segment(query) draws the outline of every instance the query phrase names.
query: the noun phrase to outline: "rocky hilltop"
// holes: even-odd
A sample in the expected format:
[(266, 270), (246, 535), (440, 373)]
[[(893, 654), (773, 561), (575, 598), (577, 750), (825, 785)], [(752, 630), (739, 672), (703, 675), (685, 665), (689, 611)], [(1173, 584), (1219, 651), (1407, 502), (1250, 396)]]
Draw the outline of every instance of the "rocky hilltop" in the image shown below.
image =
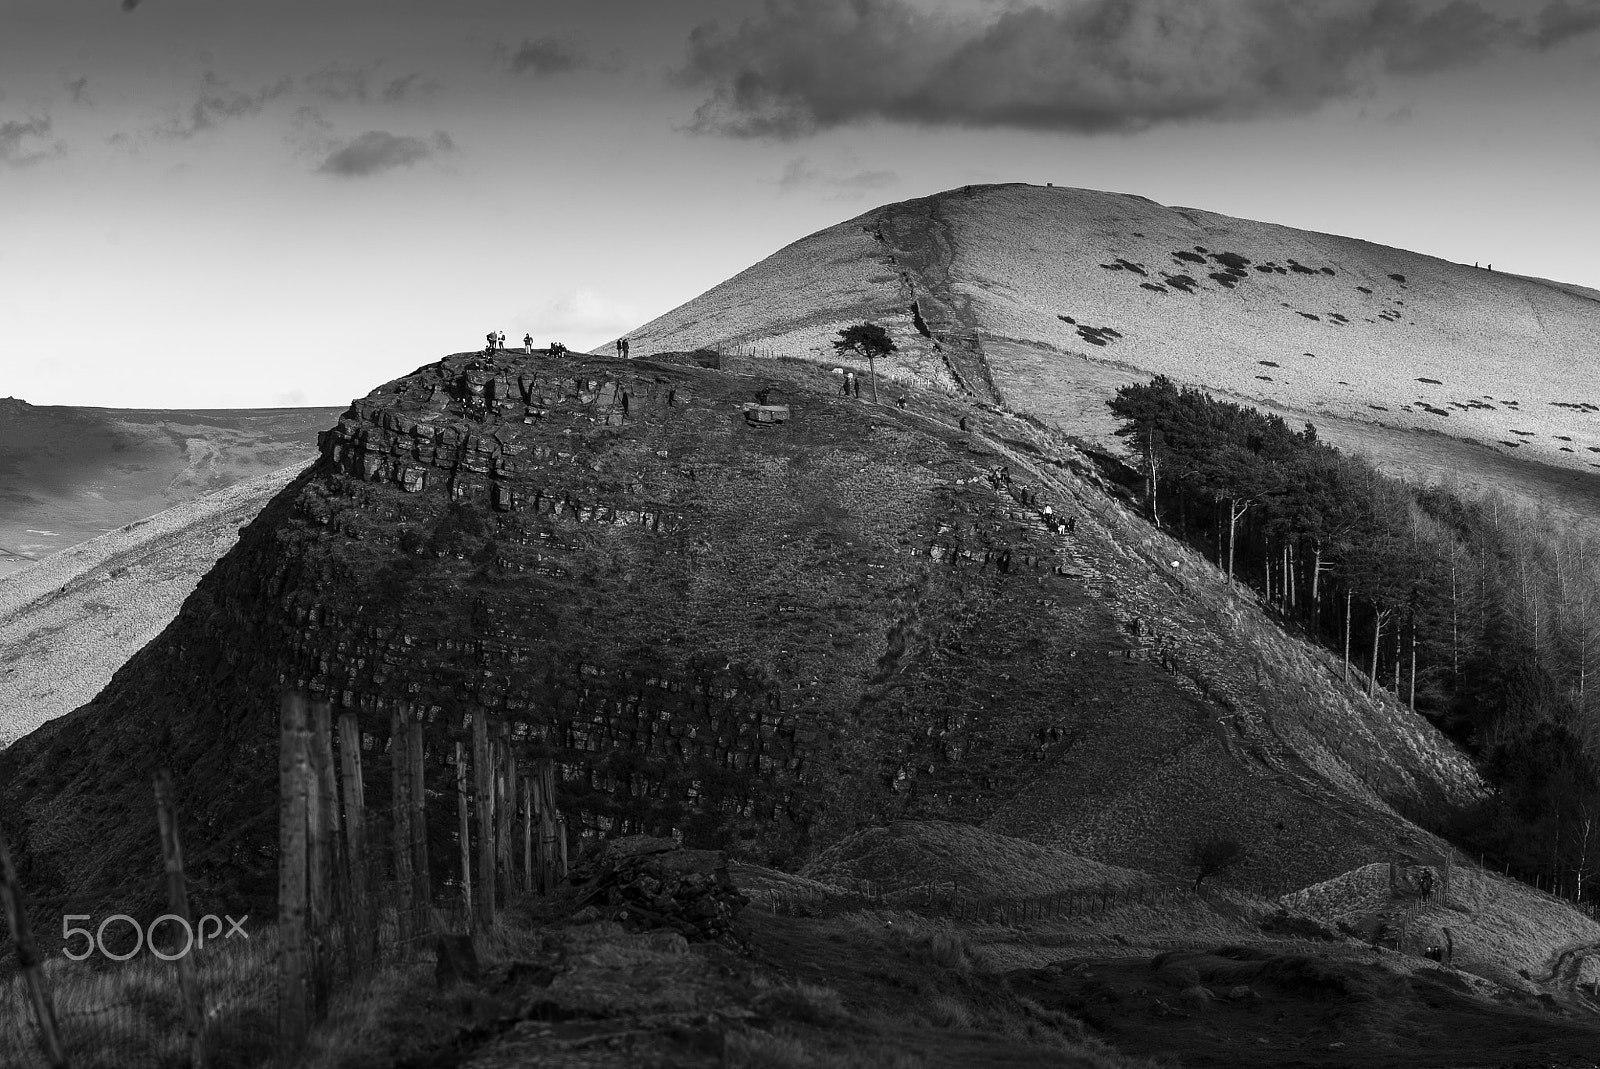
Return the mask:
[[(319, 437), (320, 459), (271, 501), (185, 603), (177, 618), (90, 702), (0, 752), (0, 816), (33, 894), (85, 896), (142, 879), (159, 888), (156, 836), (145, 824), (151, 768), (166, 763), (177, 773), (192, 878), (201, 901), (260, 904), (273, 896), (278, 692), (302, 685), (358, 712), (376, 756), (396, 705), (424, 711), (441, 880), (447, 873), (455, 773), (443, 761), (470, 714), (505, 723), (527, 753), (560, 761), (562, 802), (575, 831), (676, 834), (692, 845), (728, 846), (763, 862), (795, 863), (862, 824), (903, 816), (952, 818), (1144, 869), (1180, 871), (1192, 840), (1225, 833), (1253, 843), (1248, 877), (1311, 881), (1351, 868), (1396, 845), (1430, 846), (1393, 808), (1450, 808), (1478, 790), (1468, 762), (1418, 716), (1341, 684), (1326, 655), (1282, 633), (1204, 561), (1133, 518), (1079, 453), (1043, 425), (935, 391), (908, 390), (905, 409), (841, 397), (835, 376), (806, 361), (727, 361), (720, 370), (668, 355), (630, 361), (504, 354), (450, 356), (372, 391)], [(383, 761), (370, 760), (369, 798), (385, 798)]]

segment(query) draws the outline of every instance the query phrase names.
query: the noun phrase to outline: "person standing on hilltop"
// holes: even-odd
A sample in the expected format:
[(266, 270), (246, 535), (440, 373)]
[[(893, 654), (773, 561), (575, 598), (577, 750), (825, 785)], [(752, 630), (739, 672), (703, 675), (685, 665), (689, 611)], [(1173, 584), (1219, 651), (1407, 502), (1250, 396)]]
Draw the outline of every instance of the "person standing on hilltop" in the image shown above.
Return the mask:
[(615, 354), (618, 359), (622, 359), (623, 344), (621, 339), (619, 338), (614, 343)]
[(533, 342), (531, 335), (531, 333), (526, 333), (524, 339), (524, 350), (525, 354), (531, 354)]
[(625, 337), (621, 339), (622, 345), (622, 354), (624, 359), (630, 359), (630, 341)]
[(499, 348), (503, 351), (506, 347), (506, 336), (504, 331), (499, 331), (498, 335)]
[(487, 343), (485, 351), (485, 355), (491, 355), (496, 347), (497, 336), (495, 332), (490, 332), (486, 335)]

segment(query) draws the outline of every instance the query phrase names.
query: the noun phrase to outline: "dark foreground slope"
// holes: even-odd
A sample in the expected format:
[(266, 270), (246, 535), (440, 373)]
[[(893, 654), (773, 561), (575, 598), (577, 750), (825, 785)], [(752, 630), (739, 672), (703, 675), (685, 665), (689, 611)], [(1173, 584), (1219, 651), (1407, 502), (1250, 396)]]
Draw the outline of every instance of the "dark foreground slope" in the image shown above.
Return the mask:
[[(1203, 561), (1149, 530), (1107, 495), (1074, 450), (1034, 424), (933, 394), (912, 393), (906, 411), (840, 397), (833, 377), (806, 363), (761, 362), (757, 376), (659, 362), (457, 354), (358, 399), (321, 442), (321, 459), (266, 506), (162, 635), (131, 660), (94, 701), (0, 752), (0, 816), (34, 894), (91, 893), (159, 873), (148, 812), (148, 772), (165, 763), (177, 773), (193, 877), (205, 901), (256, 905), (271, 897), (276, 827), (276, 698), (282, 686), (305, 685), (358, 712), (377, 758), (397, 705), (425, 716), (440, 880), (446, 876), (454, 774), (443, 757), (471, 714), (506, 723), (527, 753), (561, 761), (564, 807), (576, 831), (645, 829), (733, 847), (761, 861), (793, 862), (863, 823), (904, 816), (952, 817), (1159, 872), (1180, 870), (1192, 839), (1229, 833), (1252, 843), (1248, 878), (1309, 882), (1370, 860), (1395, 844), (1429, 845), (1384, 803), (1449, 808), (1476, 790), (1466, 762), (1420, 719), (1340, 684), (1323, 655), (1282, 635)], [(757, 426), (745, 413), (763, 385), (789, 408), (786, 422)], [(1049, 529), (1044, 504), (1078, 520), (1071, 536)], [(368, 798), (387, 797), (381, 760), (371, 759)]]

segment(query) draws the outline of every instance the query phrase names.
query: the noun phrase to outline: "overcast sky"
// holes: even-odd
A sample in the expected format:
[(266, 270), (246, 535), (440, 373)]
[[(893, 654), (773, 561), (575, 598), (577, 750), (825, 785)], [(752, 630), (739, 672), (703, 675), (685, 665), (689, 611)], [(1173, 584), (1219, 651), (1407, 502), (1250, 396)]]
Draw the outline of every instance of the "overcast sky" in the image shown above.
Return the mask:
[(38, 403), (156, 408), (338, 405), (443, 354), (479, 346), (489, 328), (588, 349), (670, 309), (799, 237), (882, 204), (973, 182), (1027, 181), (1138, 193), (1158, 201), (1335, 233), (1600, 288), (1600, 0), (413, 0), (0, 0), (0, 392)]

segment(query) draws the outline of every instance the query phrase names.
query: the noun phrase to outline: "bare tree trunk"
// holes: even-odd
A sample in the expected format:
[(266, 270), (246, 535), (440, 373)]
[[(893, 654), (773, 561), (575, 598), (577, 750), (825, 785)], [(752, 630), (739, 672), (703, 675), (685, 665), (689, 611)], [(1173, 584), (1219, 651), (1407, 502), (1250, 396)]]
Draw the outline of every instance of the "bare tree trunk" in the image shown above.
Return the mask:
[(1402, 634), (1397, 618), (1394, 636), (1395, 640), (1394, 671), (1393, 689), (1398, 701), (1400, 693), (1401, 672), (1402, 666)]
[(1411, 630), (1411, 658), (1409, 696), (1409, 708), (1415, 712), (1417, 661), (1417, 639), (1415, 615), (1413, 612), (1410, 620)]
[(482, 708), (472, 711), (473, 754), (478, 832), (478, 913), (480, 930), (489, 931), (495, 927), (495, 854), (494, 845), (495, 831), (493, 807), (494, 780), (485, 712)]
[(1353, 591), (1347, 591), (1346, 598), (1346, 608), (1344, 626), (1344, 681), (1348, 683), (1348, 675), (1350, 663), (1351, 637)]
[(1248, 501), (1241, 507), (1230, 499), (1229, 504), (1228, 549), (1227, 576), (1230, 587), (1234, 582), (1234, 573), (1236, 530), (1238, 520), (1246, 513), (1250, 506)]
[[(154, 789), (167, 883), (169, 912), (187, 928), (191, 923), (186, 887), (183, 858), (176, 817), (173, 786), (170, 772), (164, 768), (155, 775)], [(191, 1069), (205, 1069), (206, 1057), (204, 1027), (205, 1013), (194, 962), (187, 947), (176, 959), (179, 992), (184, 1014), (186, 1038), (189, 1050)]]
[(1378, 676), (1380, 639), (1387, 616), (1387, 611), (1374, 605), (1374, 632), (1372, 652), (1371, 671), (1368, 682), (1367, 693), (1369, 697), (1374, 695)]
[(1323, 570), (1322, 553), (1322, 546), (1320, 540), (1314, 543), (1314, 555), (1311, 579), (1311, 628), (1313, 636), (1317, 635), (1320, 624), (1320, 575)]

